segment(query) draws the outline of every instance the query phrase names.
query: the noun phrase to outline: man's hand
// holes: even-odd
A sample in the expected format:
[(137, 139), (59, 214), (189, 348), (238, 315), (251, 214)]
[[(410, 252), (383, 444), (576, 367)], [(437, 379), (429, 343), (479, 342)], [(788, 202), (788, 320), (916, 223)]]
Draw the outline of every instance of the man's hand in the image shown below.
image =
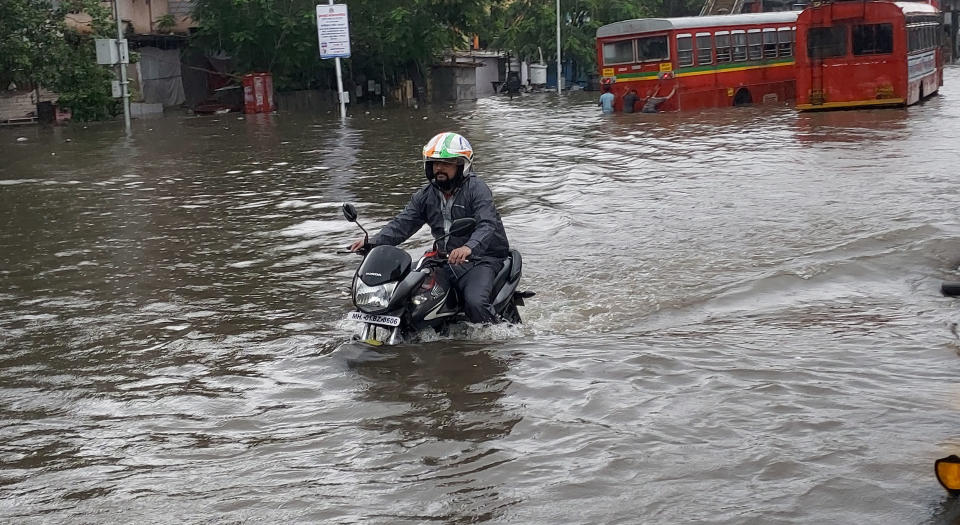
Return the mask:
[(356, 252), (362, 248), (363, 248), (366, 242), (366, 237), (362, 237), (356, 241), (349, 246), (348, 250), (352, 252)]
[(467, 258), (471, 255), (472, 251), (469, 247), (465, 246), (461, 246), (451, 251), (448, 257), (448, 263), (455, 265), (461, 264), (467, 262)]

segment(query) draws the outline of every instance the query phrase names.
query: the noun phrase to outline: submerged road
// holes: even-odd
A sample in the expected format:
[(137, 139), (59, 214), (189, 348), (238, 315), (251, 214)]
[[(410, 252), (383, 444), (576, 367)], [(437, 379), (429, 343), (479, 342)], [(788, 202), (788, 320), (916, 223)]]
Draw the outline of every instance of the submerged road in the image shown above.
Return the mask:
[[(960, 141), (960, 68), (950, 67), (940, 95), (912, 108), (799, 114), (787, 106), (764, 106), (675, 114), (600, 115), (595, 93), (497, 98), (414, 111), (355, 108), (344, 126), (334, 114), (308, 115), (178, 117), (136, 121), (130, 141), (117, 123), (0, 129), (0, 495), (0, 522), (11, 523), (892, 523), (950, 523), (960, 512), (933, 478), (933, 460), (960, 451), (959, 300), (939, 294), (941, 280), (960, 280), (957, 160)], [(477, 152), (476, 168), (493, 189), (512, 244), (525, 255), (524, 288), (537, 290), (520, 327), (473, 328), (403, 348), (364, 352), (342, 345), (349, 337), (347, 286), (358, 259), (333, 253), (355, 238), (358, 230), (340, 217), (339, 203), (355, 202), (364, 225), (375, 230), (397, 212), (423, 180), (417, 157), (424, 141), (443, 129), (468, 136)], [(425, 230), (404, 246), (417, 253), (429, 243)]]

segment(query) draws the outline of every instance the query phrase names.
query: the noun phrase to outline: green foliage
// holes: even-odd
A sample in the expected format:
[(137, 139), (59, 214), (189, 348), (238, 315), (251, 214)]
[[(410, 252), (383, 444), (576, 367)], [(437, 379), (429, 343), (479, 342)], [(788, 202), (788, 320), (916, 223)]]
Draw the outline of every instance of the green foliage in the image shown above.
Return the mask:
[(59, 94), (58, 105), (71, 108), (74, 120), (84, 121), (108, 119), (120, 111), (120, 99), (112, 99), (110, 82), (116, 78), (112, 68), (96, 64), (95, 47), (92, 38), (74, 34), (67, 37), (68, 44), (66, 54), (61, 57), (59, 72), (48, 86)]
[(172, 14), (167, 13), (161, 16), (156, 19), (156, 29), (160, 32), (168, 32), (172, 30), (176, 24), (176, 20)]
[[(595, 41), (596, 29), (603, 25), (622, 20), (657, 15), (658, 6), (650, 2), (644, 3), (628, 0), (561, 0), (561, 40), (563, 57), (572, 59), (587, 70), (595, 69), (596, 60)], [(501, 30), (496, 32), (493, 40), (496, 47), (511, 51), (515, 55), (529, 61), (539, 61), (538, 45), (542, 50), (545, 60), (549, 62), (556, 58), (556, 3), (552, 1), (536, 0), (517, 0), (509, 5), (499, 16)]]
[(316, 87), (317, 80), (323, 77), (320, 73), (333, 65), (319, 60), (314, 0), (195, 0), (193, 18), (200, 25), (193, 44), (205, 49), (221, 50), (233, 57), (240, 72), (268, 71), (273, 73), (275, 86), (279, 89)]
[[(195, 0), (193, 18), (200, 26), (193, 44), (204, 49), (222, 50), (234, 58), (241, 73), (256, 71), (271, 71), (277, 89), (299, 89), (331, 86), (333, 60), (320, 60), (315, 13), (316, 0)], [(442, 52), (453, 47), (464, 47), (468, 36), (475, 32), (488, 19), (491, 5), (501, 0), (345, 0), (349, 7), (352, 57), (343, 63), (349, 73), (370, 78), (390, 77), (423, 70)]]
[(5, 88), (11, 82), (22, 84), (28, 84), (35, 80), (48, 79), (55, 71), (54, 65), (45, 59), (45, 55), (62, 53), (65, 46), (62, 36), (65, 26), (47, 0), (5, 0), (0, 3), (0, 88)]
[[(26, 86), (39, 84), (60, 94), (59, 103), (72, 109), (75, 118), (86, 120), (106, 118), (116, 111), (116, 102), (110, 98), (109, 81), (112, 77), (110, 71), (96, 64), (94, 38), (98, 36), (106, 36), (110, 26), (108, 11), (98, 0), (65, 0), (56, 9), (47, 0), (1, 0), (0, 5), (0, 88), (5, 88), (11, 81)], [(93, 19), (86, 33), (67, 26), (65, 21), (68, 17), (79, 20), (78, 13), (85, 13)]]
[(354, 61), (359, 67), (379, 76), (380, 68), (392, 72), (401, 72), (414, 68), (422, 70), (443, 52), (451, 49), (464, 48), (472, 34), (481, 32), (481, 28), (489, 18), (491, 1), (470, 0), (367, 0), (351, 3), (351, 28), (353, 45), (356, 50)]

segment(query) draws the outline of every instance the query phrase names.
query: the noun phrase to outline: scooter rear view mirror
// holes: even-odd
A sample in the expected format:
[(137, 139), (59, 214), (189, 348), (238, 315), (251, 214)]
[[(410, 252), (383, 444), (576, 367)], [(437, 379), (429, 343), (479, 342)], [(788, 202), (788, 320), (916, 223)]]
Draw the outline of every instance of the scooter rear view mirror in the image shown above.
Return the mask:
[(468, 217), (455, 220), (451, 225), (450, 230), (450, 235), (461, 235), (471, 233), (475, 229), (477, 221), (473, 218)]
[(342, 211), (344, 216), (347, 221), (352, 222), (357, 222), (358, 214), (355, 206), (350, 203), (344, 203), (342, 206)]

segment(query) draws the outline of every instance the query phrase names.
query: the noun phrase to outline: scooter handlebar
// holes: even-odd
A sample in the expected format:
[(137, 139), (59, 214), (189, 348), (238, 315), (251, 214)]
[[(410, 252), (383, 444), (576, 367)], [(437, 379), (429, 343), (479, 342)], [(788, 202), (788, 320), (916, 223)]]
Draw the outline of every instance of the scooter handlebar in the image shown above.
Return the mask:
[(366, 243), (362, 247), (355, 251), (350, 250), (348, 245), (348, 250), (337, 250), (335, 254), (345, 254), (356, 253), (357, 255), (364, 256), (372, 249), (373, 245)]

